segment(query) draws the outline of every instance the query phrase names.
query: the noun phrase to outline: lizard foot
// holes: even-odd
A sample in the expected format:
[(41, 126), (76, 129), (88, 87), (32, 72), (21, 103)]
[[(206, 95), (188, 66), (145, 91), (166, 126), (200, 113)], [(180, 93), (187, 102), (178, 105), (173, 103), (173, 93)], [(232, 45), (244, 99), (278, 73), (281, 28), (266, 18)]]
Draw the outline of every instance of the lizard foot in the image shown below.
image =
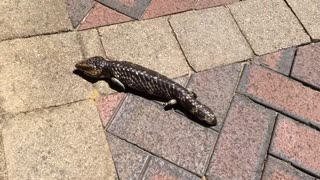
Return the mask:
[(177, 100), (176, 99), (172, 99), (167, 102), (163, 103), (163, 106), (166, 108), (170, 107), (176, 104), (177, 104)]

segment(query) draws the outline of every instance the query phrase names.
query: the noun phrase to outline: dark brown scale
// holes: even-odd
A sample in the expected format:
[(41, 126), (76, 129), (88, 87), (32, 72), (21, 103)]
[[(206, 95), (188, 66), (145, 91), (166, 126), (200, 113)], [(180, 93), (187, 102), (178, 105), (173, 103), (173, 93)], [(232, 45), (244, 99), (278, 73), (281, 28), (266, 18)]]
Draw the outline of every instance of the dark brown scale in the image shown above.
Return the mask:
[(115, 77), (121, 82), (125, 85), (129, 87), (137, 90), (143, 92), (156, 96), (168, 99), (176, 99), (180, 105), (194, 115), (200, 120), (204, 121), (209, 124), (214, 125), (216, 124), (216, 120), (212, 111), (206, 106), (202, 104), (194, 98), (192, 93), (185, 88), (179, 84), (164, 76), (156, 72), (138, 65), (129, 62), (123, 61), (107, 61), (107, 68), (110, 72), (111, 76)]

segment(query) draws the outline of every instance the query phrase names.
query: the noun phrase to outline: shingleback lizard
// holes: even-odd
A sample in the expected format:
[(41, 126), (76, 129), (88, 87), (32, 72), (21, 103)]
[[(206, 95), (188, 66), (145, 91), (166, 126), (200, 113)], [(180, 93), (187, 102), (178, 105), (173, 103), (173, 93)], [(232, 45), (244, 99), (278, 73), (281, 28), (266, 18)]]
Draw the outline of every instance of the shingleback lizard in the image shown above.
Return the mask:
[(106, 60), (102, 57), (96, 56), (80, 62), (76, 64), (76, 68), (84, 73), (89, 76), (100, 79), (109, 78), (116, 84), (124, 89), (127, 87), (155, 96), (171, 100), (164, 104), (167, 106), (178, 104), (184, 108), (193, 115), (199, 120), (213, 126), (217, 124), (217, 121), (215, 116), (211, 109), (197, 100), (196, 94), (165, 76), (158, 73), (154, 71), (136, 64), (130, 62), (124, 61), (116, 61)]

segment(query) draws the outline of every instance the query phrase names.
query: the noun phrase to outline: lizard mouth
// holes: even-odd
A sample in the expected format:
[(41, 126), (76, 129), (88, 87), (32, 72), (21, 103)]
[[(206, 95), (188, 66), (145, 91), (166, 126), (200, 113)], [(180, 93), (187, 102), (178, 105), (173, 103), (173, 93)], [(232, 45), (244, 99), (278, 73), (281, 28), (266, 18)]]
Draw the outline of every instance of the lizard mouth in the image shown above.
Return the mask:
[(99, 78), (102, 76), (101, 73), (101, 71), (97, 69), (92, 68), (92, 67), (87, 65), (87, 64), (81, 62), (79, 63), (78, 63), (75, 65), (76, 69), (80, 70), (81, 71), (85, 74), (92, 77)]

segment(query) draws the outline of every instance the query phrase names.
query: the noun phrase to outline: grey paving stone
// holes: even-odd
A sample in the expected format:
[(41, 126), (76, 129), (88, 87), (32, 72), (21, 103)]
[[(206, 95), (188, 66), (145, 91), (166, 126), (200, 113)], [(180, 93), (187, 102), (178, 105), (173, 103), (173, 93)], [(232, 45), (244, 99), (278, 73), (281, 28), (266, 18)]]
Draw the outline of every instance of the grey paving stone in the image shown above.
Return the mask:
[(145, 180), (153, 179), (158, 180), (200, 180), (202, 179), (193, 174), (170, 163), (159, 158), (153, 157), (150, 162), (148, 167), (142, 179)]
[(106, 51), (106, 55), (116, 60), (121, 60), (130, 61), (157, 71), (160, 73), (172, 78), (187, 74), (190, 69), (172, 33), (166, 18), (160, 18), (144, 21), (132, 22), (99, 28), (102, 36), (102, 40)]
[(100, 2), (111, 8), (116, 10), (120, 12), (136, 19), (139, 19), (149, 4), (151, 0), (97, 0)]
[(43, 109), (18, 115), (14, 117), (6, 119), (3, 129), (3, 140), (7, 163), (8, 175), (8, 179), (111, 179), (115, 179), (116, 174), (112, 158), (99, 117), (97, 110), (93, 101), (89, 100), (67, 105), (47, 109)]
[(222, 129), (207, 172), (207, 176), (208, 180), (215, 179), (259, 179), (262, 173), (264, 160), (267, 153), (269, 144), (272, 134), (273, 127), (275, 122), (276, 113), (259, 105), (254, 103), (245, 97), (237, 95), (233, 100), (229, 112)]
[(119, 110), (110, 126), (109, 126), (108, 131), (142, 148), (174, 163), (199, 175), (203, 175), (206, 167), (206, 164), (209, 159), (217, 137), (217, 133), (210, 129), (200, 125), (181, 115), (173, 111), (164, 111), (163, 107), (151, 101), (138, 96), (129, 95), (122, 106)]
[(230, 10), (240, 27), (256, 54), (260, 55), (276, 51), (280, 49), (289, 47), (305, 43), (310, 42), (309, 36), (304, 32), (303, 27), (299, 23), (297, 19), (283, 0), (250, 0), (246, 1), (242, 1), (238, 3), (235, 3), (229, 6)]
[(7, 180), (7, 172), (5, 156), (3, 144), (2, 135), (2, 129), (4, 121), (4, 120), (0, 115), (0, 179), (3, 180)]
[(101, 42), (100, 39), (98, 32), (96, 29), (91, 29), (89, 30), (80, 31), (76, 34), (78, 35), (79, 43), (80, 43), (84, 58), (89, 58), (93, 56), (99, 56), (106, 57), (105, 54), (105, 52)]
[(133, 180), (138, 179), (144, 167), (145, 165), (146, 167), (147, 159), (151, 157), (148, 153), (137, 147), (109, 133), (107, 133), (107, 137), (112, 155), (114, 162), (119, 178), (120, 179), (125, 179), (123, 180), (129, 179)]
[(212, 127), (217, 130), (220, 130), (221, 127), (226, 115), (233, 96), (234, 94), (235, 88), (239, 79), (242, 66), (239, 64), (226, 65), (228, 66), (219, 67), (214, 69), (201, 72), (193, 75), (190, 80), (188, 86), (190, 88), (197, 94), (198, 100), (206, 105), (212, 109), (215, 114), (217, 118), (218, 122), (217, 126)]
[(74, 28), (78, 26), (82, 19), (86, 16), (89, 11), (93, 6), (94, 4), (94, 0), (66, 0), (67, 8), (69, 12), (69, 17), (70, 15), (71, 22)]
[(5, 0), (0, 2), (0, 13), (1, 15), (0, 20), (1, 24), (0, 29), (0, 41), (6, 39), (11, 39), (17, 37), (22, 37), (40, 34), (47, 33), (51, 33), (61, 31), (65, 31), (71, 29), (72, 27), (71, 23), (68, 17), (65, 0), (58, 0), (54, 1), (50, 0), (44, 0), (40, 1), (34, 0)]
[(196, 11), (192, 11), (175, 15), (170, 18), (170, 21), (185, 54), (190, 64), (196, 71), (200, 71), (218, 66), (232, 63), (249, 59), (253, 55), (249, 45), (247, 43), (229, 12), (225, 7), (217, 7), (219, 8), (214, 8)]
[(320, 6), (320, 1), (316, 0), (304, 0), (302, 6), (301, 1), (297, 0), (287, 0), (288, 3), (298, 17), (299, 19), (310, 35), (312, 39), (315, 39), (320, 40), (320, 14), (320, 10), (319, 12)]
[(1, 52), (0, 57), (0, 84), (0, 114), (5, 112), (10, 113), (15, 113), (23, 111), (28, 111), (32, 109), (57, 105), (85, 99), (89, 97), (92, 89), (92, 85), (84, 79), (73, 73), (75, 63), (82, 60), (81, 50), (75, 33), (63, 33), (61, 34), (28, 38), (0, 42), (0, 48)]

